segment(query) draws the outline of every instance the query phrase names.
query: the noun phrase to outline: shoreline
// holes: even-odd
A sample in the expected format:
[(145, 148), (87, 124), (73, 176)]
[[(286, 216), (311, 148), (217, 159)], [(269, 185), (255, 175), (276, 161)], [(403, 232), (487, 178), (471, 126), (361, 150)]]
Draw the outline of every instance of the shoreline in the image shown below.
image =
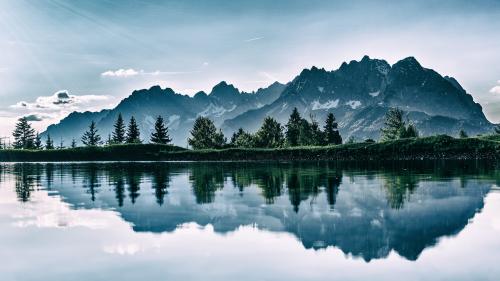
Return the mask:
[(0, 150), (0, 162), (62, 162), (129, 161), (164, 161), (209, 162), (288, 161), (375, 161), (414, 160), (500, 160), (500, 136), (491, 136), (461, 139), (457, 139), (447, 136), (434, 136), (412, 139), (406, 139), (377, 143), (357, 143), (328, 146), (280, 148), (273, 149), (267, 148), (235, 148), (199, 150), (191, 150), (171, 145), (140, 144), (107, 146), (101, 147), (84, 147), (50, 150)]

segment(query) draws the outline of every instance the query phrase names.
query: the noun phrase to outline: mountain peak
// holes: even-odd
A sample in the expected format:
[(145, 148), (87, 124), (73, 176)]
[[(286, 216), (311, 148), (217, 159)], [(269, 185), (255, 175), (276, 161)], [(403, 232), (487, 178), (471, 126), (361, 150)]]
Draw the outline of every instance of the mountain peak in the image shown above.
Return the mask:
[(414, 69), (421, 69), (423, 68), (419, 62), (417, 61), (415, 57), (411, 56), (409, 56), (397, 62), (392, 66), (395, 67), (402, 67)]

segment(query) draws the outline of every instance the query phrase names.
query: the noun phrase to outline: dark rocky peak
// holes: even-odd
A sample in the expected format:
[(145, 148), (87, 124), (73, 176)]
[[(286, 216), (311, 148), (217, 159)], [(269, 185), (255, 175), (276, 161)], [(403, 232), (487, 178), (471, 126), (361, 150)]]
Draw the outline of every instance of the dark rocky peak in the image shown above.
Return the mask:
[(407, 72), (405, 73), (412, 72), (416, 72), (423, 71), (424, 69), (421, 65), (414, 57), (410, 56), (395, 63), (392, 67), (393, 70), (397, 72)]
[(450, 83), (457, 89), (464, 93), (466, 92), (465, 90), (454, 77), (446, 76), (442, 77), (447, 80)]
[(200, 91), (196, 93), (193, 97), (195, 99), (203, 99), (208, 97), (208, 94), (203, 91)]
[(231, 84), (227, 84), (224, 80), (213, 87), (209, 96), (214, 97), (222, 98), (229, 97), (240, 94), (240, 91)]
[(391, 67), (385, 60), (373, 59), (366, 55), (359, 61), (353, 60), (348, 63), (344, 62), (336, 72), (337, 76), (338, 75), (349, 77), (361, 77), (369, 75), (384, 76), (388, 73)]

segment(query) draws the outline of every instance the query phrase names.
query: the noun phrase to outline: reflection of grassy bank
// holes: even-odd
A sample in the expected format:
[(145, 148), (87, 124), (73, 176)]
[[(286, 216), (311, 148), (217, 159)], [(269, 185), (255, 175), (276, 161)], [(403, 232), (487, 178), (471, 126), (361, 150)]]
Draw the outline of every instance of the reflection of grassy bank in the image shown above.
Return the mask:
[(44, 151), (5, 150), (0, 152), (0, 161), (92, 161), (121, 160), (125, 161), (154, 160), (205, 161), (236, 160), (385, 160), (408, 159), (500, 159), (500, 137), (492, 136), (476, 138), (456, 139), (446, 136), (434, 136), (422, 138), (397, 140), (379, 143), (359, 143), (320, 147), (301, 147), (274, 149), (248, 149), (234, 148), (215, 150), (189, 150), (173, 146), (144, 144), (132, 145), (122, 145), (102, 147), (94, 147)]

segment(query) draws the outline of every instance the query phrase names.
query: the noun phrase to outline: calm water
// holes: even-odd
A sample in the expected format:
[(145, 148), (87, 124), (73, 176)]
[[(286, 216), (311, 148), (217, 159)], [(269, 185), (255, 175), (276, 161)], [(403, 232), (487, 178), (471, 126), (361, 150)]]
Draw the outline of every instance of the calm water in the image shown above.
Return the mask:
[(405, 163), (279, 163), (122, 163), (0, 164), (0, 280), (274, 280), (500, 280), (500, 171), (496, 164), (447, 162), (433, 163)]

